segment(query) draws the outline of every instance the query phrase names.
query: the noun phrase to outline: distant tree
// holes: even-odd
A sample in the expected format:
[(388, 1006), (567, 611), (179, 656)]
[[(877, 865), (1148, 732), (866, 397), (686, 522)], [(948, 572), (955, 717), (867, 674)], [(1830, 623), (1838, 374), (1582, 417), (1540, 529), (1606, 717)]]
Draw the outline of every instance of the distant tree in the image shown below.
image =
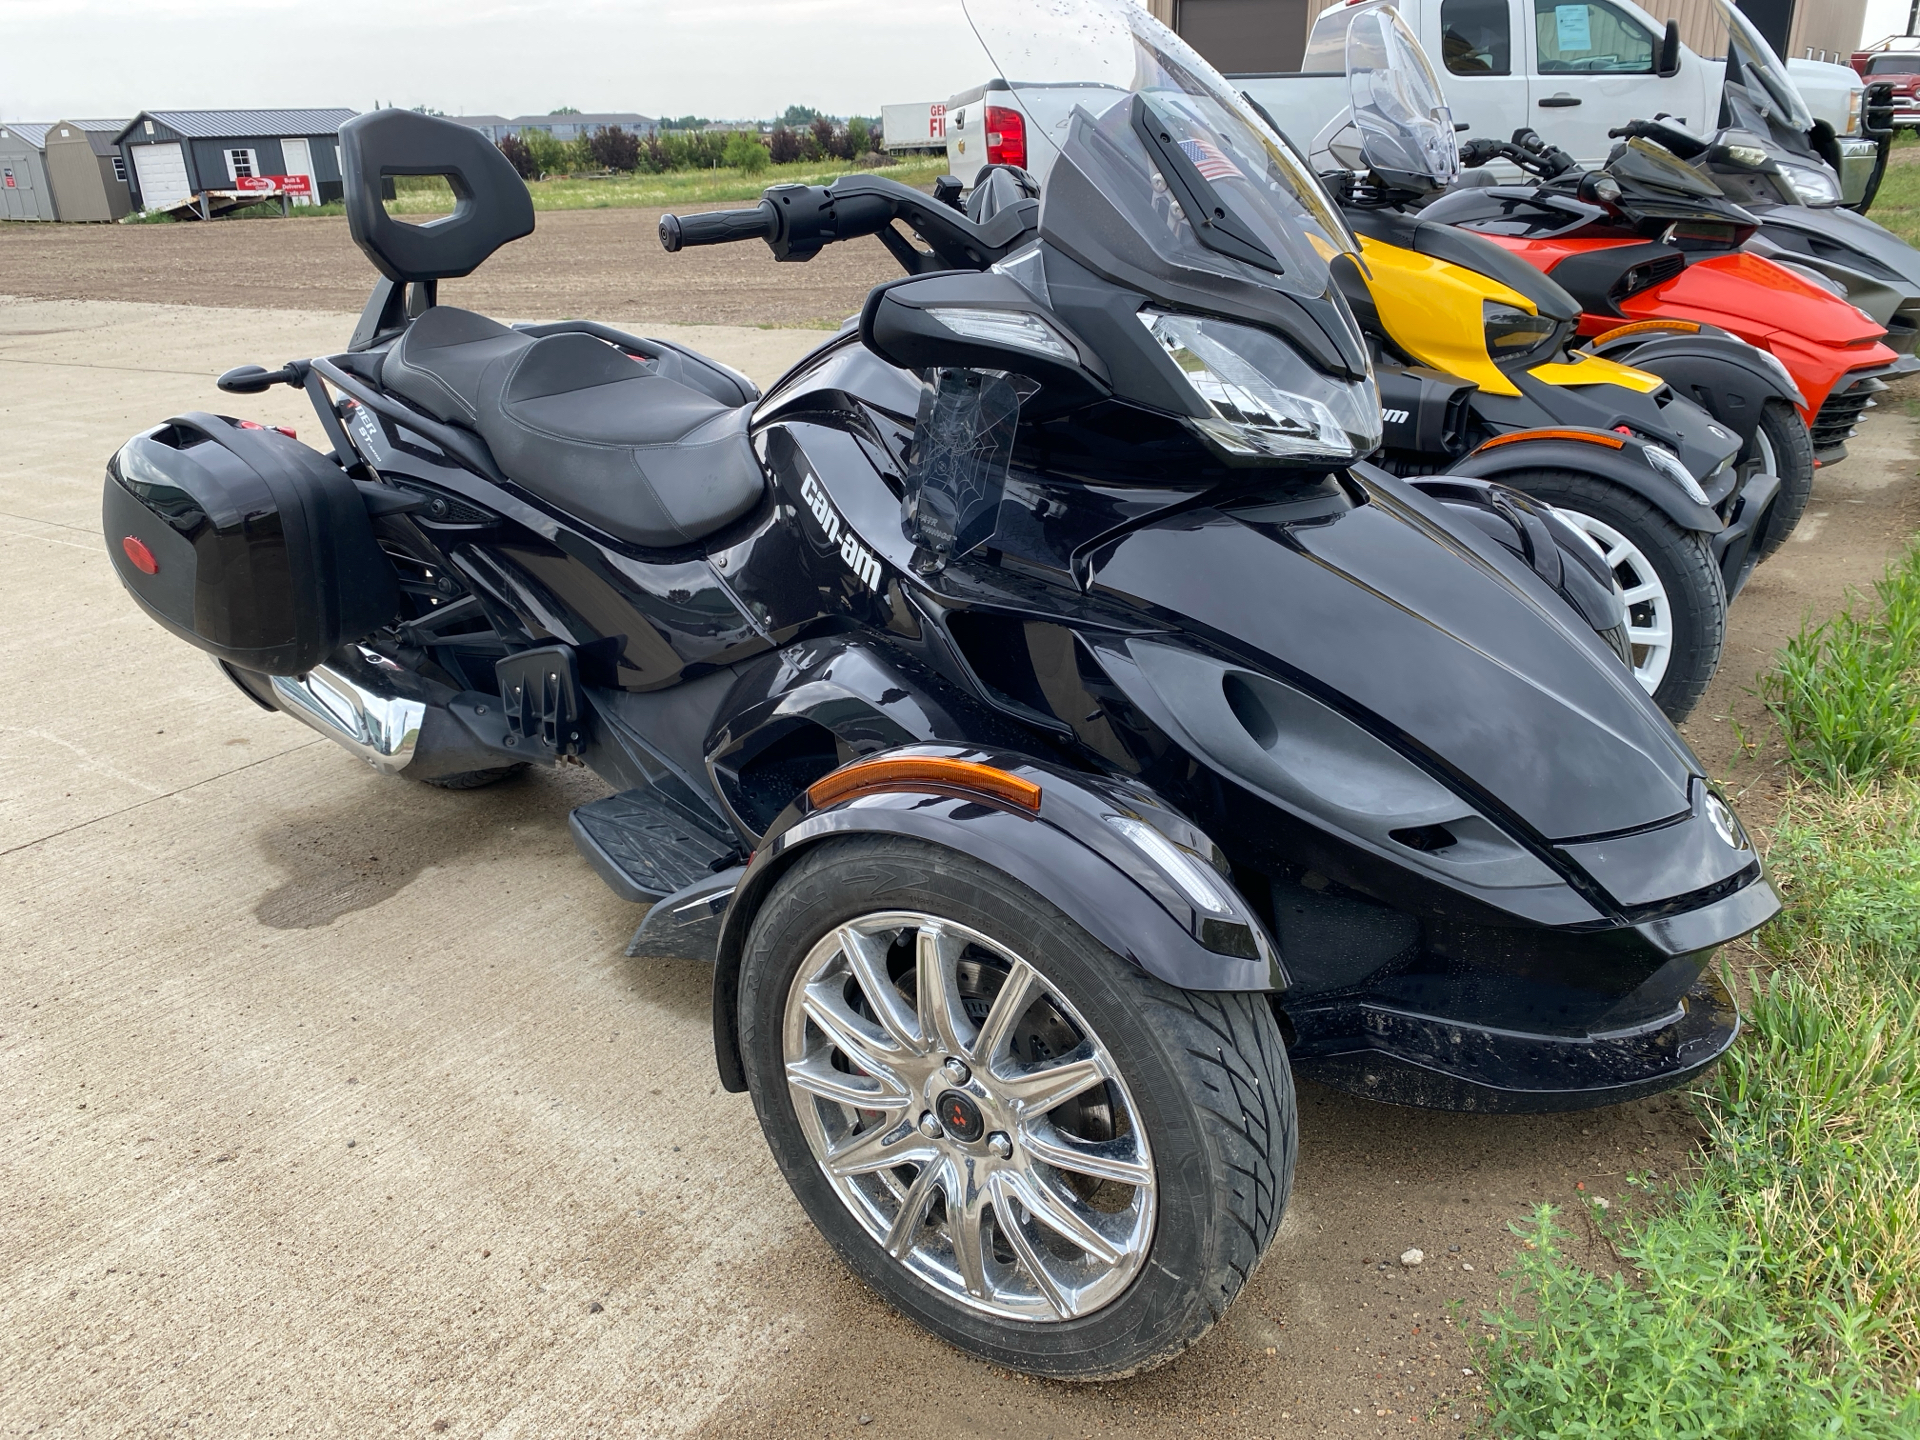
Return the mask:
[(418, 105), (411, 108), (413, 113), (436, 117), (444, 117), (446, 112), (424, 105)]
[(790, 164), (802, 159), (803, 147), (802, 139), (783, 123), (776, 123), (769, 138), (770, 159), (775, 164)]
[(604, 127), (598, 128), (588, 141), (589, 153), (596, 164), (607, 169), (623, 172), (635, 171), (640, 162), (640, 141), (638, 136), (627, 132), (618, 126)]
[(789, 105), (780, 118), (780, 122), (793, 129), (800, 129), (810, 126), (821, 117), (821, 112), (811, 107), (796, 105)]
[(866, 118), (856, 116), (849, 120), (846, 133), (849, 158), (857, 158), (864, 155), (874, 148), (874, 144), (869, 123)]
[(659, 128), (664, 131), (681, 131), (700, 130), (712, 122), (707, 118), (694, 115), (687, 115), (669, 119), (662, 119), (659, 123)]
[(545, 130), (529, 127), (519, 137), (526, 148), (539, 174), (548, 175), (564, 174), (593, 163), (587, 151), (587, 141), (568, 142), (560, 140)]
[(837, 153), (838, 137), (832, 119), (822, 116), (813, 120), (809, 128), (810, 134), (809, 159), (830, 159)]
[(523, 180), (537, 179), (540, 172), (539, 166), (525, 143), (516, 135), (508, 134), (499, 143), (499, 148)]
[(747, 174), (756, 174), (765, 169), (769, 162), (768, 146), (762, 144), (757, 135), (742, 131), (735, 131), (728, 139), (724, 153), (726, 165)]
[(564, 106), (547, 112), (550, 116), (569, 115), (574, 115), (582, 113), (576, 107)]

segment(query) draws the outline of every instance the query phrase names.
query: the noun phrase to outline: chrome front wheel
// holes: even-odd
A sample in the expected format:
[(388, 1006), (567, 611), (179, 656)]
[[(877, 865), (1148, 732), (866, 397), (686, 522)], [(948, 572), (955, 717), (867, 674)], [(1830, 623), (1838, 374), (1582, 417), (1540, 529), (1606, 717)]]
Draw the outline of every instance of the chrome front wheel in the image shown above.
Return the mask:
[(1184, 991), (1146, 973), (1011, 875), (956, 851), (902, 835), (832, 837), (810, 847), (767, 889), (746, 935), (735, 986), (723, 970), (716, 995), (737, 1016), (740, 1057), (764, 1134), (795, 1196), (850, 1269), (908, 1318), (973, 1355), (1010, 1368), (1065, 1379), (1114, 1379), (1170, 1360), (1218, 1321), (1260, 1261), (1289, 1198), (1296, 1119), (1290, 1071), (1267, 995)]
[(1107, 1304), (1126, 1287), (1146, 1258), (1155, 1218), (1155, 1168), (1137, 1110), (1106, 1047), (1060, 991), (1028, 960), (963, 924), (926, 912), (890, 911), (856, 918), (831, 930), (804, 958), (788, 992), (783, 1037), (786, 1079), (797, 1118), (827, 1181), (867, 1234), (915, 1276), (963, 1305), (1000, 1317), (1048, 1322), (1079, 1318)]

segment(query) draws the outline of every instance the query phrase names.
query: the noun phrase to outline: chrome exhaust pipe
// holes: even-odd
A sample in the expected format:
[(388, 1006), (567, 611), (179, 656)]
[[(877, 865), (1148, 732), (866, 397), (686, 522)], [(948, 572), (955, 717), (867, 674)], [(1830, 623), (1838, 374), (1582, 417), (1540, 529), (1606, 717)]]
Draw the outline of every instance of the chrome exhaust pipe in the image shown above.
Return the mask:
[(376, 693), (325, 664), (299, 677), (272, 676), (271, 689), (277, 707), (355, 754), (382, 773), (398, 774), (413, 761), (427, 708), (424, 702)]

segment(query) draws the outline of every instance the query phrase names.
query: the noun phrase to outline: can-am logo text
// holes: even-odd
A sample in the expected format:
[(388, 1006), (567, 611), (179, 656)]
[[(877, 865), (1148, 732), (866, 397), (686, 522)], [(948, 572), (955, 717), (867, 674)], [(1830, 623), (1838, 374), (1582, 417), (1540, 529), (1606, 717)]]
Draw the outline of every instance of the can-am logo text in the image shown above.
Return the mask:
[(823, 489), (810, 472), (803, 472), (801, 491), (802, 497), (830, 544), (837, 547), (842, 560), (855, 575), (877, 594), (881, 591), (881, 566), (877, 557), (864, 547), (838, 514)]

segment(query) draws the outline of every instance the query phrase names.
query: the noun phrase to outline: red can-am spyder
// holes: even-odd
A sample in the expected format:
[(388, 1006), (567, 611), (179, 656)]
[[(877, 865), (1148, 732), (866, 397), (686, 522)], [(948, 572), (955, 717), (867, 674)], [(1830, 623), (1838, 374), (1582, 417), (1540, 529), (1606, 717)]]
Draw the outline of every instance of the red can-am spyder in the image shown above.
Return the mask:
[[(1744, 339), (1779, 362), (1797, 388), (1816, 463), (1833, 464), (1844, 457), (1846, 440), (1888, 375), (1920, 364), (1885, 345), (1885, 329), (1814, 274), (1739, 250), (1757, 227), (1754, 218), (1729, 200), (1711, 180), (1641, 135), (1627, 139), (1601, 171), (1588, 172), (1531, 131), (1518, 131), (1512, 142), (1476, 141), (1462, 147), (1463, 165), (1509, 160), (1535, 177), (1522, 185), (1482, 185), (1454, 190), (1426, 207), (1423, 216), (1482, 234), (1552, 276), (1581, 303), (1580, 334), (1596, 338), (1592, 349), (1628, 364), (1635, 352), (1673, 342), (1674, 334), (1715, 327)], [(1783, 491), (1771, 529), (1769, 550), (1784, 539), (1806, 503), (1806, 487), (1786, 484), (1783, 463)], [(1777, 451), (1795, 440), (1764, 427), (1755, 441)], [(1694, 396), (1718, 415), (1714, 396)]]

